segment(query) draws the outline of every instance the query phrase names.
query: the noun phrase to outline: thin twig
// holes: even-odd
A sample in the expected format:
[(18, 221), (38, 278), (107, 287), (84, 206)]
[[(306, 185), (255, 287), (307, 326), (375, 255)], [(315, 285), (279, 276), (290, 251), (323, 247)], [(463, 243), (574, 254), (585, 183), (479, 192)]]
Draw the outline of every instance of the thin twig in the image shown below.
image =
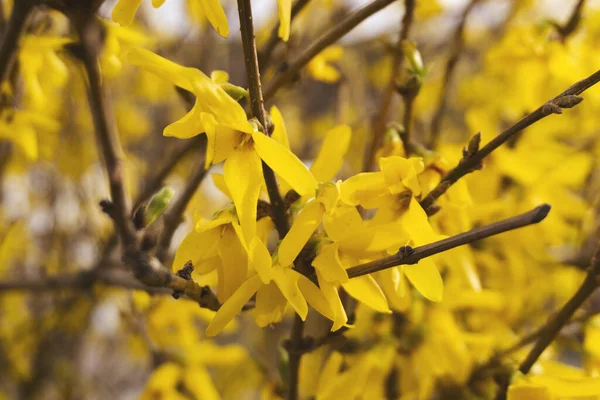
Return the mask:
[(403, 127), (404, 128), (401, 134), (402, 141), (404, 149), (405, 156), (408, 157), (412, 150), (412, 135), (413, 125), (414, 103), (416, 96), (415, 94), (407, 94), (402, 96), (404, 104)]
[(11, 67), (14, 62), (20, 38), (25, 30), (28, 18), (34, 7), (33, 1), (27, 0), (21, 0), (16, 2), (15, 0), (11, 13), (0, 48), (0, 83), (2, 83), (8, 78)]
[(477, 169), (481, 166), (482, 160), (493, 151), (512, 137), (536, 122), (554, 113), (562, 113), (562, 109), (572, 107), (580, 101), (576, 96), (580, 94), (600, 81), (600, 70), (588, 77), (576, 83), (563, 92), (517, 122), (494, 138), (487, 144), (470, 157), (462, 159), (460, 163), (454, 168), (445, 174), (436, 188), (429, 193), (420, 203), (423, 208), (427, 211), (442, 194), (453, 184), (459, 179), (465, 175)]
[[(270, 128), (265, 112), (258, 62), (252, 17), (252, 12), (251, 5), (249, 0), (238, 0), (238, 8), (241, 28), (242, 40), (248, 82), (252, 115), (257, 118), (263, 128), (265, 134), (270, 135)], [(279, 191), (275, 174), (271, 168), (263, 162), (262, 164), (265, 181), (271, 204), (271, 211), (275, 225), (279, 234), (280, 238), (284, 237), (289, 229), (289, 223), (287, 219), (284, 202)]]
[[(280, 25), (279, 21), (272, 31), (268, 40), (264, 46), (258, 57), (259, 61), (259, 68), (264, 71), (269, 65), (274, 51), (278, 44), (282, 42), (278, 35), (278, 32)], [(291, 11), (290, 24), (294, 19), (305, 7), (311, 0), (297, 0), (292, 7)]]
[(295, 314), (293, 322), (292, 329), (289, 340), (290, 344), (288, 350), (289, 359), (288, 362), (289, 368), (287, 400), (297, 400), (299, 395), (299, 380), (300, 364), (303, 353), (295, 350), (300, 347), (303, 340), (304, 326), (304, 322), (299, 315)]
[(441, 127), (446, 110), (448, 101), (448, 94), (451, 87), (455, 69), (464, 47), (464, 32), (467, 19), (474, 7), (481, 0), (471, 0), (464, 10), (459, 23), (453, 36), (453, 40), (451, 52), (445, 66), (442, 85), (438, 101), (438, 105), (433, 115), (431, 123), (431, 131), (429, 143), (429, 148), (434, 149), (437, 147), (439, 140)]
[(163, 228), (157, 242), (156, 253), (157, 258), (162, 262), (166, 261), (171, 240), (175, 231), (182, 221), (182, 216), (188, 204), (197, 190), (206, 174), (207, 170), (204, 165), (203, 157), (199, 162), (197, 169), (188, 180), (182, 192), (169, 209), (164, 215), (163, 219), (164, 223)]
[(598, 277), (600, 276), (600, 245), (594, 255), (588, 269), (588, 273), (585, 279), (577, 291), (554, 317), (543, 327), (535, 345), (526, 358), (520, 365), (519, 369), (522, 373), (527, 374), (533, 365), (546, 348), (550, 345), (558, 333), (580, 307), (591, 295), (599, 285)]
[(183, 158), (194, 149), (198, 147), (202, 143), (205, 138), (204, 135), (199, 135), (184, 142), (183, 142), (172, 151), (164, 165), (152, 177), (148, 178), (144, 184), (142, 189), (137, 196), (134, 202), (133, 209), (135, 210), (146, 201), (159, 189), (173, 169), (179, 162)]
[(575, 6), (572, 13), (567, 21), (564, 25), (555, 24), (556, 29), (560, 35), (563, 42), (573, 33), (575, 32), (581, 20), (582, 11), (586, 0), (579, 0)]
[[(217, 310), (220, 305), (216, 297), (207, 285), (203, 287), (192, 280), (184, 278), (171, 272), (168, 268), (164, 267), (157, 258), (153, 257), (139, 249), (135, 228), (131, 219), (122, 178), (121, 154), (120, 145), (113, 123), (113, 117), (111, 108), (107, 106), (100, 72), (98, 56), (102, 42), (102, 31), (93, 14), (87, 14), (85, 8), (83, 13), (79, 14), (75, 11), (71, 18), (80, 36), (80, 45), (79, 53), (84, 65), (89, 84), (89, 101), (95, 128), (99, 151), (103, 156), (110, 186), (111, 200), (103, 202), (104, 210), (112, 219), (123, 245), (122, 257), (124, 262), (129, 266), (137, 279), (144, 284), (151, 287), (167, 288), (180, 295), (184, 295), (196, 301), (202, 307)], [(80, 3), (85, 7), (86, 3)]]
[(264, 99), (267, 101), (273, 97), (278, 90), (286, 84), (294, 79), (304, 66), (317, 55), (326, 48), (336, 42), (367, 18), (391, 4), (395, 0), (375, 0), (364, 7), (350, 14), (338, 24), (315, 40), (310, 46), (291, 62), (288, 68), (283, 72), (275, 76), (273, 80), (267, 86), (264, 93)]
[(401, 265), (408, 265), (418, 263), (422, 259), (451, 249), (502, 233), (540, 222), (546, 217), (550, 210), (549, 204), (543, 204), (528, 212), (500, 221), (487, 225), (438, 241), (422, 246), (414, 248), (411, 252), (399, 252), (398, 254), (355, 266), (347, 269), (348, 277), (353, 278), (369, 274), (396, 266)]
[(388, 119), (391, 106), (397, 86), (397, 81), (402, 70), (402, 66), (405, 58), (403, 53), (402, 44), (408, 39), (414, 18), (415, 0), (405, 0), (405, 11), (401, 21), (401, 28), (398, 40), (393, 51), (392, 70), (389, 82), (384, 92), (378, 114), (375, 118), (372, 129), (372, 137), (370, 145), (367, 150), (363, 164), (363, 171), (367, 171), (371, 169), (374, 161), (375, 154), (380, 145)]
[(81, 55), (88, 77), (89, 102), (94, 124), (96, 136), (104, 162), (108, 177), (111, 197), (111, 205), (107, 210), (114, 222), (120, 238), (127, 251), (132, 251), (136, 244), (136, 233), (130, 217), (129, 207), (123, 182), (122, 152), (112, 116), (106, 101), (106, 94), (103, 87), (98, 58), (102, 42), (101, 31), (93, 21), (80, 21), (77, 26), (81, 42)]

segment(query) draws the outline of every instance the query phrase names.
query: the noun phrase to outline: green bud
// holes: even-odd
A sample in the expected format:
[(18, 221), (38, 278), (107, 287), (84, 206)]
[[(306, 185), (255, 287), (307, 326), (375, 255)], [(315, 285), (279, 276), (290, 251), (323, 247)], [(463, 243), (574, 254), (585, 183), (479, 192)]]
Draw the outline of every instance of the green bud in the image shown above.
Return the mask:
[(235, 100), (238, 101), (247, 96), (248, 96), (248, 91), (245, 89), (241, 87), (228, 83), (224, 83), (220, 84), (221, 88), (231, 97)]
[(410, 71), (416, 75), (420, 77), (425, 77), (425, 70), (423, 60), (421, 55), (416, 46), (415, 42), (404, 41), (402, 44), (402, 48), (405, 56), (409, 62), (411, 66)]
[(151, 224), (164, 212), (174, 195), (175, 191), (169, 186), (165, 186), (158, 192), (152, 197), (146, 209), (146, 224), (147, 226)]

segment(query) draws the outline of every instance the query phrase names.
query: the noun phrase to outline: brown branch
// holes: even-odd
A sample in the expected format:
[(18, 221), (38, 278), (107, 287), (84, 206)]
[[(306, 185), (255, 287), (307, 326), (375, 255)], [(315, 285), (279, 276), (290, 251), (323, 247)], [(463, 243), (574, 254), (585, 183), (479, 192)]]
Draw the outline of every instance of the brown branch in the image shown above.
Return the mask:
[[(270, 36), (263, 49), (260, 53), (258, 58), (259, 60), (259, 68), (264, 71), (269, 65), (274, 51), (278, 44), (282, 42), (278, 35), (278, 32), (280, 25), (279, 21), (271, 32)], [(293, 5), (291, 11), (291, 17), (290, 24), (294, 19), (305, 7), (311, 0), (297, 0)]]
[(429, 144), (429, 148), (434, 149), (437, 147), (439, 140), (441, 127), (446, 110), (448, 101), (448, 94), (451, 87), (455, 69), (464, 48), (464, 34), (467, 18), (475, 6), (481, 0), (471, 0), (463, 11), (460, 21), (453, 36), (453, 40), (451, 53), (446, 63), (444, 71), (443, 80), (437, 107), (433, 115), (431, 123), (431, 130)]
[(192, 280), (188, 280), (173, 273), (161, 264), (159, 260), (140, 250), (134, 226), (131, 219), (122, 178), (121, 152), (120, 145), (113, 122), (112, 110), (106, 105), (102, 77), (99, 69), (98, 56), (102, 42), (102, 32), (93, 14), (86, 14), (84, 9), (82, 14), (77, 14), (77, 8), (71, 18), (80, 36), (80, 46), (78, 53), (82, 60), (87, 74), (89, 85), (89, 99), (99, 151), (103, 156), (108, 176), (111, 196), (111, 202), (103, 201), (103, 209), (112, 219), (123, 245), (122, 259), (129, 266), (137, 279), (144, 284), (151, 287), (166, 288), (195, 300), (200, 306), (214, 310), (219, 308), (218, 300), (208, 286), (202, 287)]
[(164, 165), (151, 177), (147, 180), (134, 202), (133, 210), (135, 210), (146, 201), (163, 185), (164, 181), (179, 162), (182, 159), (189, 153), (200, 145), (205, 138), (201, 134), (184, 142), (180, 143), (170, 155)]
[(106, 100), (106, 94), (102, 82), (102, 77), (100, 72), (98, 56), (102, 45), (102, 32), (95, 19), (88, 20), (75, 20), (81, 43), (80, 53), (88, 78), (88, 98), (91, 111), (97, 140), (104, 162), (108, 177), (111, 197), (110, 207), (105, 209), (110, 215), (114, 222), (120, 238), (127, 252), (134, 251), (136, 244), (136, 233), (130, 217), (129, 207), (123, 182), (122, 153), (112, 114)]
[(326, 48), (336, 42), (367, 18), (391, 4), (395, 0), (375, 0), (364, 7), (348, 15), (334, 27), (323, 34), (310, 45), (296, 59), (292, 61), (287, 69), (283, 72), (275, 76), (273, 80), (267, 86), (264, 93), (264, 99), (267, 100), (271, 99), (279, 89), (289, 82), (293, 80), (301, 70), (313, 58)]
[(445, 193), (447, 189), (459, 179), (465, 175), (475, 170), (480, 168), (483, 159), (487, 156), (494, 150), (518, 133), (540, 120), (554, 113), (561, 114), (563, 108), (571, 108), (580, 102), (581, 98), (577, 96), (600, 81), (600, 70), (588, 77), (576, 83), (563, 92), (517, 122), (494, 138), (487, 144), (470, 157), (462, 159), (460, 163), (454, 168), (446, 173), (436, 188), (423, 199), (419, 204), (430, 214), (430, 208), (441, 195)]
[(399, 251), (398, 254), (355, 266), (347, 269), (348, 277), (353, 278), (369, 274), (396, 266), (415, 264), (424, 258), (467, 244), (492, 236), (540, 222), (546, 217), (550, 210), (550, 205), (543, 204), (528, 212), (465, 232), (454, 236), (406, 251)]
[[(250, 0), (238, 0), (238, 7), (244, 53), (245, 63), (248, 81), (252, 115), (257, 118), (263, 128), (263, 132), (270, 136), (270, 127), (266, 115), (261, 85), (256, 46), (254, 38), (254, 31), (252, 19), (252, 12)], [(279, 191), (275, 174), (271, 168), (263, 162), (262, 164), (265, 181), (270, 200), (273, 219), (280, 237), (283, 238), (289, 229), (289, 223), (286, 214), (284, 202)]]
[(405, 58), (402, 47), (403, 42), (408, 39), (414, 18), (415, 0), (405, 0), (405, 11), (401, 21), (401, 29), (398, 40), (393, 52), (392, 70), (390, 80), (384, 92), (378, 114), (375, 119), (372, 129), (372, 139), (365, 156), (363, 164), (363, 171), (369, 171), (372, 167), (374, 160), (375, 154), (380, 145), (385, 131), (385, 127), (388, 120), (389, 113), (392, 102), (397, 86), (397, 80), (402, 70), (402, 66)]
[(21, 0), (16, 2), (15, 0), (0, 48), (0, 83), (3, 83), (8, 77), (16, 56), (19, 41), (26, 28), (28, 18), (34, 7), (34, 2), (30, 0)]
[(156, 253), (157, 258), (162, 262), (166, 261), (171, 240), (175, 231), (182, 221), (182, 216), (188, 204), (197, 190), (206, 174), (207, 170), (204, 165), (204, 156), (199, 162), (197, 169), (188, 180), (182, 192), (169, 209), (164, 215), (163, 219), (164, 223), (163, 228), (157, 242)]
[(563, 42), (576, 30), (581, 20), (582, 11), (586, 0), (579, 0), (575, 6), (572, 13), (567, 21), (564, 25), (554, 24)]
[(554, 317), (542, 328), (536, 343), (524, 361), (520, 365), (519, 369), (523, 374), (527, 374), (533, 365), (546, 348), (551, 344), (556, 336), (563, 326), (567, 324), (574, 314), (596, 289), (600, 283), (599, 279), (600, 275), (600, 244), (589, 265), (587, 276), (577, 291)]
[(186, 280), (173, 274), (170, 276), (164, 275), (163, 279), (169, 283), (153, 286), (149, 286), (122, 273), (109, 272), (104, 268), (75, 273), (34, 279), (19, 279), (4, 281), (0, 281), (0, 291), (28, 291), (41, 292), (61, 290), (78, 290), (87, 291), (97, 284), (131, 290), (142, 290), (153, 295), (172, 295), (174, 291), (181, 290), (186, 297), (197, 302), (204, 307), (216, 311), (221, 306), (208, 287), (202, 287), (191, 281)]

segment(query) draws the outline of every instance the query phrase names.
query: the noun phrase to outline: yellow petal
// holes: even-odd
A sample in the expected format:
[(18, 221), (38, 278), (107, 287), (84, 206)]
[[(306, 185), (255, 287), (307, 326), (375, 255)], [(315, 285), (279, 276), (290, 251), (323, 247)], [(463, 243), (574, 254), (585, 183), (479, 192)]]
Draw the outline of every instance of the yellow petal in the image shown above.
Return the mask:
[(260, 289), (257, 293), (254, 313), (256, 322), (261, 328), (281, 321), (283, 317), (285, 309), (287, 305), (287, 301), (278, 287), (275, 282), (271, 282)]
[(348, 281), (348, 275), (339, 257), (339, 244), (335, 243), (322, 245), (318, 254), (312, 263), (315, 268), (323, 279), (328, 282), (337, 283), (344, 283)]
[(377, 280), (385, 295), (390, 306), (397, 311), (406, 311), (410, 304), (410, 298), (402, 293), (401, 288), (402, 277), (397, 266), (376, 273)]
[(414, 197), (412, 197), (408, 208), (404, 213), (401, 220), (405, 230), (407, 231), (410, 237), (414, 242), (416, 246), (421, 246), (435, 241), (439, 238), (434, 232), (429, 222), (426, 214)]
[(335, 285), (326, 281), (322, 278), (317, 271), (319, 286), (328, 303), (334, 314), (333, 322), (334, 321), (331, 331), (335, 331), (346, 325), (348, 320), (346, 312), (344, 307), (339, 296), (339, 293)]
[(128, 52), (127, 57), (128, 61), (132, 64), (140, 67), (190, 92), (195, 93), (195, 86), (194, 81), (207, 81), (212, 83), (209, 78), (197, 69), (184, 67), (145, 49), (137, 48), (133, 48)]
[(252, 239), (250, 243), (249, 248), (250, 265), (254, 268), (261, 278), (261, 279), (265, 284), (269, 283), (272, 277), (272, 261), (271, 256), (267, 248), (262, 241), (255, 236)]
[(314, 195), (318, 186), (317, 182), (305, 165), (291, 152), (283, 146), (274, 140), (259, 132), (253, 132), (252, 136), (254, 140), (254, 146), (261, 159), (279, 175), (298, 193), (302, 196), (310, 195)]
[(211, 400), (220, 400), (221, 396), (214, 385), (211, 377), (204, 366), (200, 365), (195, 365), (193, 366), (186, 366), (183, 375), (183, 382), (186, 388), (196, 399)]
[(292, 225), (290, 230), (283, 239), (279, 247), (278, 254), (280, 265), (285, 266), (291, 265), (302, 249), (308, 241), (321, 222), (324, 211), (320, 202), (313, 201), (308, 203), (300, 213)]
[(344, 288), (350, 295), (366, 305), (372, 308), (376, 311), (384, 313), (391, 313), (387, 301), (383, 292), (379, 286), (371, 276), (366, 275), (351, 279), (342, 285)]
[(261, 287), (263, 285), (259, 276), (258, 275), (254, 275), (244, 282), (239, 288), (219, 309), (206, 330), (207, 336), (214, 336), (220, 332), (242, 309), (243, 307), (249, 300)]
[(303, 320), (305, 320), (308, 312), (308, 305), (298, 286), (298, 282), (300, 274), (291, 268), (278, 266), (273, 269), (273, 279), (285, 297), (292, 307), (301, 318)]
[(217, 188), (220, 191), (225, 195), (231, 199), (231, 195), (225, 183), (224, 176), (223, 174), (214, 173), (212, 176), (213, 183)]
[(142, 0), (120, 0), (113, 9), (112, 16), (112, 20), (122, 25), (127, 25), (131, 24), (136, 13), (140, 5)]
[(309, 279), (306, 276), (299, 274), (298, 278), (298, 286), (302, 294), (308, 303), (319, 313), (329, 319), (333, 321), (335, 320), (335, 315), (327, 300), (324, 295), (318, 287)]
[(288, 149), (290, 148), (289, 143), (287, 132), (283, 118), (282, 114), (276, 106), (271, 106), (270, 113), (274, 127), (271, 137), (284, 147)]
[(218, 70), (213, 70), (210, 76), (212, 81), (216, 83), (227, 83), (229, 80), (229, 75), (226, 71)]
[(190, 138), (196, 136), (204, 131), (204, 127), (202, 123), (201, 114), (201, 110), (199, 106), (199, 100), (196, 99), (194, 106), (185, 116), (164, 128), (163, 135), (169, 137), (176, 137), (182, 139)]
[(323, 142), (319, 153), (310, 169), (318, 182), (324, 182), (332, 180), (336, 175), (342, 166), (343, 158), (347, 151), (350, 143), (351, 135), (351, 128), (347, 125), (340, 125), (331, 130), (327, 133)]
[(278, 30), (278, 36), (285, 42), (287, 42), (289, 38), (291, 21), (291, 14), (292, 0), (277, 0), (278, 6), (279, 20), (280, 24)]
[(554, 400), (547, 388), (541, 386), (522, 384), (516, 386), (512, 385), (508, 388), (507, 400)]
[(346, 204), (354, 206), (360, 205), (367, 209), (378, 208), (382, 202), (389, 194), (384, 176), (380, 171), (375, 173), (360, 173), (349, 178), (340, 185), (340, 199)]
[[(186, 262), (191, 261), (197, 273), (204, 274), (209, 272), (217, 266), (215, 265), (211, 266), (202, 264), (205, 261), (213, 258), (218, 255), (218, 245), (220, 238), (220, 229), (213, 229), (199, 233), (194, 230), (185, 237), (178, 248), (172, 266), (172, 271), (177, 271), (184, 267)], [(200, 269), (201, 264), (204, 268)]]
[(331, 354), (325, 363), (318, 383), (318, 395), (328, 392), (337, 380), (341, 368), (343, 363), (343, 355), (338, 352), (332, 352)]
[(207, 136), (206, 158), (205, 167), (207, 168), (212, 164), (216, 164), (226, 159), (241, 142), (240, 137), (241, 134), (235, 130), (225, 126), (217, 125), (214, 115), (202, 112), (200, 116), (202, 124)]
[(222, 261), (222, 272), (219, 277), (220, 290), (217, 296), (221, 302), (226, 301), (239, 287), (246, 279), (248, 271), (248, 256), (245, 249), (235, 231), (232, 227), (227, 227), (223, 230), (219, 244), (219, 255)]
[(396, 194), (402, 192), (407, 188), (411, 190), (414, 195), (419, 195), (421, 190), (417, 175), (424, 170), (424, 164), (421, 158), (413, 157), (407, 159), (397, 156), (390, 156), (392, 157), (380, 158), (380, 168), (384, 175), (390, 192)]
[(195, 0), (199, 6), (202, 12), (220, 36), (225, 37), (229, 37), (229, 30), (227, 18), (225, 13), (221, 5), (218, 0)]
[(331, 214), (325, 214), (323, 221), (324, 228), (329, 238), (336, 242), (342, 241), (349, 236), (355, 235), (358, 232), (362, 231), (364, 227), (363, 221), (358, 210), (354, 207), (348, 207), (344, 206), (342, 207), (338, 207), (333, 210)]
[(246, 243), (250, 243), (252, 239), (256, 234), (257, 205), (263, 178), (262, 177), (262, 166), (259, 158), (252, 148), (246, 147), (240, 149), (236, 149), (227, 159), (224, 166), (224, 170), (225, 182), (231, 194), (232, 199), (235, 205)]
[(154, 8), (158, 8), (163, 5), (166, 0), (152, 0), (152, 4)]
[(443, 296), (443, 282), (440, 274), (433, 260), (426, 258), (419, 261), (419, 263), (415, 265), (409, 265), (403, 266), (404, 272), (409, 280), (424, 297), (432, 301), (438, 302), (442, 300)]

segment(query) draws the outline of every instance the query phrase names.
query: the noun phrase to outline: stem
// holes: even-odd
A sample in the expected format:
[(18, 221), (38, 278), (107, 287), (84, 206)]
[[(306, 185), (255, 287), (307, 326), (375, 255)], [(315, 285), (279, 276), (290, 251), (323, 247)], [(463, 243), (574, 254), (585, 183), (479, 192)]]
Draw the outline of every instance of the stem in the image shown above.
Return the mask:
[[(280, 23), (278, 22), (272, 31), (268, 40), (263, 49), (260, 53), (259, 58), (259, 68), (264, 71), (270, 63), (272, 55), (275, 49), (280, 42), (281, 44), (281, 39), (279, 38), (278, 33)], [(290, 24), (294, 19), (305, 7), (311, 0), (297, 0), (292, 7), (291, 12)]]
[(165, 262), (173, 234), (182, 221), (182, 216), (188, 204), (197, 190), (206, 174), (207, 170), (204, 166), (204, 159), (201, 159), (196, 170), (188, 180), (180, 196), (175, 201), (163, 218), (164, 224), (163, 229), (158, 239), (157, 245), (156, 256), (161, 262)]
[(444, 175), (437, 187), (432, 190), (420, 203), (423, 208), (426, 212), (443, 193), (453, 184), (459, 179), (465, 175), (475, 170), (480, 166), (483, 159), (493, 151), (512, 137), (526, 128), (538, 121), (552, 114), (557, 112), (556, 107), (560, 108), (557, 104), (566, 96), (578, 95), (586, 90), (600, 81), (600, 70), (588, 77), (576, 83), (557, 96), (551, 99), (543, 105), (517, 122), (494, 138), (486, 145), (468, 158), (463, 158), (456, 167), (451, 170)]
[(88, 90), (88, 99), (92, 114), (97, 141), (99, 145), (99, 149), (103, 156), (104, 162), (108, 177), (112, 204), (110, 214), (115, 224), (117, 231), (126, 251), (130, 253), (135, 250), (137, 240), (134, 227), (131, 220), (123, 179), (122, 152), (115, 127), (111, 108), (107, 106), (105, 89), (102, 84), (102, 78), (99, 68), (98, 56), (101, 43), (101, 30), (94, 19), (76, 24), (80, 37), (81, 45), (81, 56), (88, 78), (89, 85)]
[(353, 278), (369, 274), (396, 266), (401, 265), (408, 265), (418, 263), (422, 259), (451, 249), (502, 233), (540, 222), (546, 217), (550, 210), (550, 205), (543, 204), (526, 213), (474, 229), (448, 238), (415, 248), (413, 252), (409, 254), (401, 253), (370, 262), (351, 267), (347, 271), (349, 278)]
[(438, 145), (443, 118), (447, 107), (448, 98), (448, 94), (457, 64), (464, 47), (464, 32), (467, 18), (475, 6), (480, 0), (471, 0), (464, 10), (460, 21), (454, 34), (451, 54), (446, 63), (444, 72), (442, 88), (440, 94), (437, 107), (432, 118), (431, 125), (431, 133), (429, 145), (430, 149), (435, 149)]
[(3, 83), (9, 75), (11, 67), (16, 56), (19, 40), (25, 30), (28, 18), (33, 8), (33, 3), (28, 0), (18, 0), (14, 2), (12, 10), (0, 49), (0, 83)]
[[(252, 10), (250, 0), (238, 0), (238, 7), (245, 63), (249, 87), (250, 101), (251, 109), (253, 116), (257, 118), (262, 126), (265, 133), (270, 136), (270, 128), (266, 116), (262, 91), (255, 39), (252, 18)], [(287, 234), (289, 227), (283, 200), (279, 191), (275, 174), (270, 167), (263, 162), (262, 164), (265, 181), (271, 204), (272, 214), (279, 236), (281, 239)]]
[(204, 140), (203, 136), (199, 135), (183, 143), (174, 150), (160, 170), (153, 176), (147, 180), (134, 202), (133, 210), (136, 209), (147, 200), (160, 188), (164, 181), (181, 159), (183, 158), (195, 148), (197, 147), (200, 142)]
[(416, 96), (412, 95), (407, 96), (403, 96), (404, 102), (404, 109), (403, 124), (404, 130), (401, 135), (405, 154), (406, 158), (410, 155), (412, 147), (412, 127), (414, 108), (414, 101)]
[(333, 44), (370, 16), (391, 4), (395, 0), (375, 0), (361, 9), (350, 14), (343, 20), (333, 28), (322, 35), (294, 60), (284, 72), (276, 76), (265, 89), (264, 98), (267, 100), (271, 99), (278, 90), (293, 79), (307, 63), (327, 47)]
[(389, 113), (393, 98), (396, 91), (397, 81), (402, 70), (402, 66), (405, 59), (402, 48), (402, 43), (408, 39), (409, 34), (414, 18), (415, 0), (405, 0), (405, 11), (401, 21), (402, 26), (399, 37), (393, 52), (393, 60), (391, 77), (383, 96), (378, 114), (375, 119), (372, 130), (373, 137), (365, 157), (363, 164), (363, 171), (369, 171), (373, 165), (375, 154), (380, 145), (385, 131), (385, 127), (388, 120)]
[(289, 374), (288, 391), (287, 400), (297, 400), (299, 392), (298, 388), (299, 386), (299, 373), (301, 358), (303, 354), (301, 351), (296, 351), (303, 339), (304, 323), (299, 315), (295, 314), (290, 337), (291, 346), (288, 352), (289, 356)]

